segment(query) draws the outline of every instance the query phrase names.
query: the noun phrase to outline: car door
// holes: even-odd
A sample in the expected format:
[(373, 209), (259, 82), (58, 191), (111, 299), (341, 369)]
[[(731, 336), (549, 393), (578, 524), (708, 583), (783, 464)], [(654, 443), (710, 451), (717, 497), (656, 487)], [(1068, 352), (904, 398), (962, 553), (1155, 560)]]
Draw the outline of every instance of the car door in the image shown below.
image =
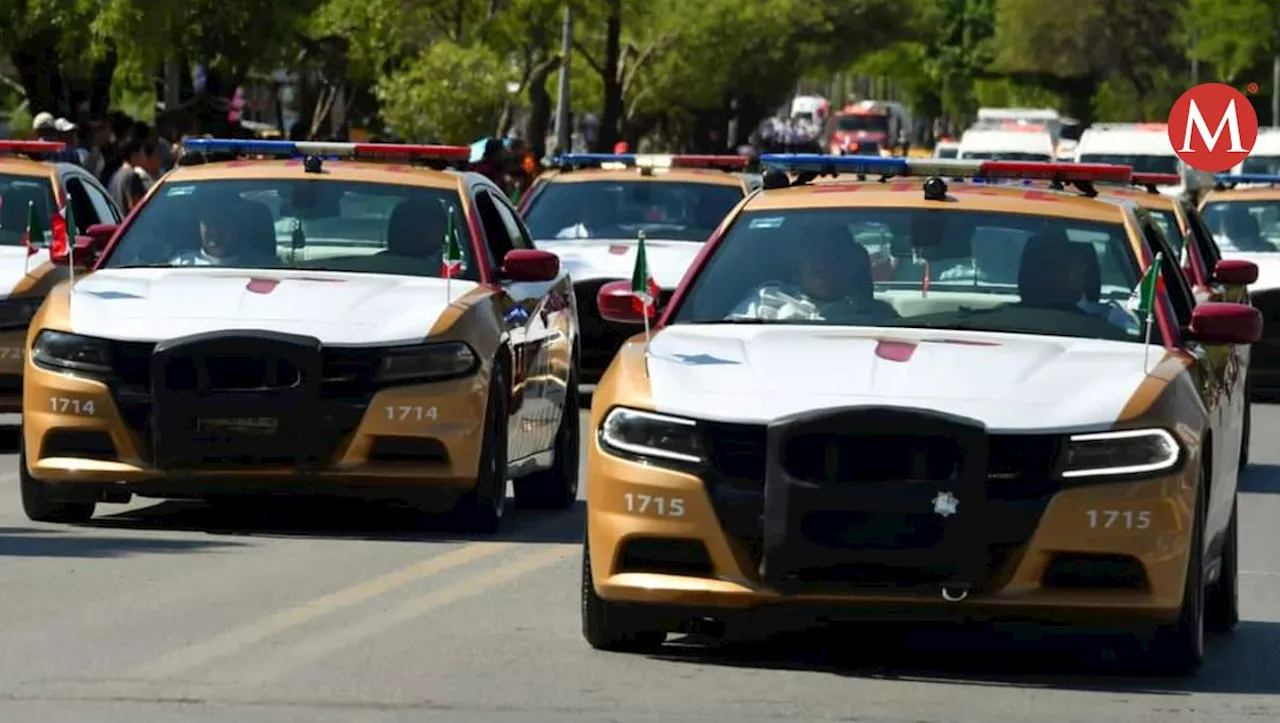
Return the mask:
[[(526, 397), (536, 400), (537, 409), (531, 407), (531, 428), (535, 433), (532, 442), (538, 451), (552, 447), (564, 405), (564, 392), (569, 382), (574, 337), (571, 312), (567, 299), (572, 297), (571, 281), (562, 269), (555, 279), (547, 282), (523, 282), (509, 285), (521, 287), (519, 293), (535, 302), (525, 329), (525, 348), (530, 355), (527, 359)], [(515, 249), (534, 249), (533, 243), (526, 228), (517, 213), (505, 199), (495, 196), (494, 204)]]
[(498, 209), (504, 202), (500, 193), (491, 192), (487, 183), (473, 186), (472, 201), (483, 230), (492, 265), (500, 286), (499, 305), (511, 355), (511, 395), (508, 456), (512, 463), (542, 451), (538, 446), (540, 431), (537, 427), (538, 411), (543, 405), (537, 400), (536, 389), (529, 386), (529, 378), (536, 376), (532, 363), (538, 356), (532, 347), (537, 337), (529, 332), (541, 299), (535, 285), (518, 283), (502, 278), (501, 271), (505, 255), (514, 248), (514, 242)]
[[(1245, 368), (1240, 365), (1235, 345), (1204, 344), (1184, 341), (1186, 351), (1198, 361), (1199, 372), (1192, 375), (1201, 386), (1201, 397), (1208, 413), (1213, 431), (1213, 483), (1210, 502), (1210, 530), (1226, 524), (1225, 515), (1229, 514), (1229, 501), (1234, 498), (1236, 473), (1242, 436), (1245, 407), (1248, 403), (1245, 392)], [(1149, 214), (1139, 213), (1143, 233), (1153, 251), (1162, 252), (1164, 256), (1161, 272), (1179, 329), (1189, 327), (1192, 312), (1196, 303), (1194, 293), (1179, 268), (1171, 247)]]
[(1215, 287), (1217, 294), (1214, 300), (1236, 303), (1249, 303), (1248, 290), (1246, 285), (1234, 284), (1226, 285), (1213, 281), (1214, 270), (1222, 255), (1212, 234), (1199, 211), (1190, 205), (1179, 201), (1179, 210), (1186, 220), (1189, 240), (1193, 243), (1202, 265), (1206, 283)]

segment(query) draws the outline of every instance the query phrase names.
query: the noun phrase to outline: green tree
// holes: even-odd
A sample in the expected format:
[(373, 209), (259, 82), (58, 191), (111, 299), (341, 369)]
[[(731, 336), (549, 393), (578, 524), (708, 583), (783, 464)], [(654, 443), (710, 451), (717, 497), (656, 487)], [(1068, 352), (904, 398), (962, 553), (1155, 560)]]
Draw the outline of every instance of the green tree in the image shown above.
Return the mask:
[(438, 142), (467, 142), (492, 133), (502, 115), (510, 75), (507, 65), (498, 54), (483, 46), (465, 46), (449, 41), (441, 41), (423, 51), (403, 68), (379, 81), (375, 90), (382, 107), (382, 117), (395, 132), (407, 139)]
[(1163, 68), (1180, 66), (1184, 58), (1174, 41), (1179, 29), (1177, 17), (1182, 0), (1074, 0), (1068, 13), (1048, 12), (1042, 0), (997, 0), (994, 70), (1016, 80), (1055, 91), (1063, 100), (1066, 112), (1088, 122), (1094, 117), (1093, 100), (1105, 81), (1115, 78), (1126, 82), (1140, 98), (1155, 93)]
[(1183, 14), (1184, 33), (1183, 39), (1196, 59), (1212, 64), (1222, 82), (1230, 84), (1253, 79), (1244, 77), (1246, 73), (1269, 61), (1277, 50), (1277, 35), (1280, 30), (1280, 4), (1272, 0), (1189, 0)]
[(85, 51), (90, 42), (88, 29), (96, 4), (90, 0), (0, 0), (0, 49), (7, 54), (19, 75), (19, 82), (33, 113), (44, 110), (61, 115), (71, 115), (78, 104), (86, 100), (94, 111), (104, 111), (110, 99), (110, 84), (115, 64), (114, 52), (103, 52), (95, 58)]

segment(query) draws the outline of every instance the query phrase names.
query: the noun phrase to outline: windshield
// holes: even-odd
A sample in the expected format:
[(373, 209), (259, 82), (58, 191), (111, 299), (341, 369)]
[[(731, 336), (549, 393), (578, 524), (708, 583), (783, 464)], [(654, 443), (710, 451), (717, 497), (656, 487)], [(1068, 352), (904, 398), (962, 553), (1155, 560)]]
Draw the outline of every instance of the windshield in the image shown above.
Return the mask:
[(1136, 173), (1179, 173), (1178, 158), (1172, 155), (1167, 156), (1159, 155), (1131, 154), (1082, 154), (1078, 162), (1085, 163), (1110, 164), (1131, 166)]
[(1253, 252), (1280, 252), (1280, 200), (1240, 200), (1233, 201), (1210, 202), (1203, 208), (1202, 215), (1222, 251)]
[(989, 212), (945, 211), (909, 208), (844, 208), (755, 211), (741, 214), (692, 283), (673, 318), (675, 323), (777, 323), (979, 330), (1143, 342), (1143, 325), (1126, 304), (1138, 277), (1138, 266), (1123, 224)]
[(238, 268), (299, 269), (441, 277), (443, 253), (450, 212), (454, 215), (463, 270), (457, 277), (478, 280), (476, 264), (472, 263), (470, 236), (456, 191), (397, 185), (309, 179), (258, 179), (248, 180), (170, 181), (159, 188), (128, 226), (103, 267), (213, 265)]
[(648, 238), (668, 240), (705, 241), (721, 223), (724, 217), (744, 196), (742, 188), (736, 185), (666, 181), (601, 181), (550, 183), (532, 199), (523, 215), (531, 234), (536, 240), (583, 238), (619, 239), (634, 238), (643, 230)]
[(999, 151), (987, 152), (964, 151), (960, 157), (964, 159), (989, 160), (1018, 161), (1049, 162), (1053, 160), (1052, 155), (1041, 153), (1013, 152), (1003, 152)]
[(844, 132), (853, 131), (871, 131), (886, 132), (888, 128), (888, 117), (881, 115), (842, 115), (835, 118), (835, 130)]
[(30, 205), (34, 203), (37, 217), (40, 221), (44, 234), (41, 243), (48, 244), (51, 240), (51, 225), (52, 211), (55, 206), (52, 186), (48, 178), (0, 174), (0, 245), (7, 246), (23, 245), (23, 238), (28, 226)]
[(1175, 214), (1172, 210), (1159, 210), (1151, 209), (1150, 213), (1163, 233), (1170, 246), (1181, 260), (1185, 243), (1185, 238), (1182, 233)]
[(1246, 158), (1241, 166), (1240, 173), (1257, 174), (1280, 174), (1280, 156), (1257, 155), (1253, 154)]

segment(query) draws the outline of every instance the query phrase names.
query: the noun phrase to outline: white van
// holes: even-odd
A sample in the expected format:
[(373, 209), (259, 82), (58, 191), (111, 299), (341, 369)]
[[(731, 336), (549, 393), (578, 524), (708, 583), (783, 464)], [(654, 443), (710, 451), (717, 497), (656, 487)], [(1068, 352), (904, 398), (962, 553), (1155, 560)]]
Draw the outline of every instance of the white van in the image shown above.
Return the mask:
[(1049, 162), (1055, 160), (1055, 144), (1053, 138), (1041, 125), (1027, 125), (1015, 129), (974, 127), (964, 132), (960, 140), (956, 158), (970, 160), (1003, 160)]

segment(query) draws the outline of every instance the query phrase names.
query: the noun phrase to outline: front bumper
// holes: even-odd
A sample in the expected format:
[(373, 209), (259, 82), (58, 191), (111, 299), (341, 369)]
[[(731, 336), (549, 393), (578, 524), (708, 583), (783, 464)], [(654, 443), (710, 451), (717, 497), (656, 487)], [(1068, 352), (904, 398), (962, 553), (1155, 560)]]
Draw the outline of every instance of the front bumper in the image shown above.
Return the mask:
[[(482, 373), (448, 381), (333, 394), (325, 392), (317, 402), (304, 444), (315, 459), (229, 458), (175, 466), (157, 464), (156, 396), (138, 381), (140, 374), (121, 369), (109, 379), (93, 379), (47, 370), (27, 361), (22, 399), (23, 434), (28, 470), (35, 479), (58, 486), (115, 489), (144, 496), (182, 497), (258, 491), (278, 494), (322, 492), (401, 499), (422, 493), (447, 499), (474, 487), (482, 439), (488, 377)], [(291, 412), (287, 399), (277, 408), (259, 406), (247, 415), (278, 414), (284, 420)], [(234, 408), (221, 416), (236, 416)]]
[[(593, 439), (588, 451), (588, 537), (596, 592), (608, 602), (638, 606), (654, 616), (682, 620), (800, 614), (835, 619), (988, 619), (1075, 623), (1167, 622), (1176, 618), (1182, 601), (1195, 496), (1195, 474), (1182, 471), (1164, 478), (1066, 487), (1034, 472), (1048, 461), (1024, 457), (1026, 475), (1012, 480), (993, 440), (991, 468), (1002, 473), (978, 480), (986, 499), (959, 492), (961, 512), (942, 524), (960, 524), (967, 513), (986, 506), (978, 527), (964, 528), (932, 549), (907, 553), (908, 544), (871, 554), (872, 542), (848, 539), (832, 547), (815, 546), (798, 524), (770, 542), (768, 532), (797, 500), (777, 501), (766, 495), (763, 452), (767, 445), (765, 427), (721, 424), (712, 436), (712, 464), (702, 471), (678, 470), (613, 455)], [(806, 579), (786, 579), (787, 556), (780, 542), (805, 542), (794, 550), (814, 560), (832, 552), (831, 561)], [(1090, 526), (1090, 518), (1112, 510), (1118, 519), (1150, 519), (1142, 529), (1126, 528), (1123, 522), (1107, 530)], [(955, 562), (949, 572), (927, 567), (930, 552), (943, 569)], [(865, 531), (887, 518), (864, 517)], [(821, 497), (810, 500), (810, 510), (822, 510)], [(944, 587), (954, 599), (965, 593), (963, 601), (943, 599)], [(879, 554), (879, 566), (862, 564)], [(960, 577), (969, 584), (950, 587)]]
[(0, 331), (0, 413), (17, 413), (21, 411), (23, 362), (27, 331), (23, 328)]

